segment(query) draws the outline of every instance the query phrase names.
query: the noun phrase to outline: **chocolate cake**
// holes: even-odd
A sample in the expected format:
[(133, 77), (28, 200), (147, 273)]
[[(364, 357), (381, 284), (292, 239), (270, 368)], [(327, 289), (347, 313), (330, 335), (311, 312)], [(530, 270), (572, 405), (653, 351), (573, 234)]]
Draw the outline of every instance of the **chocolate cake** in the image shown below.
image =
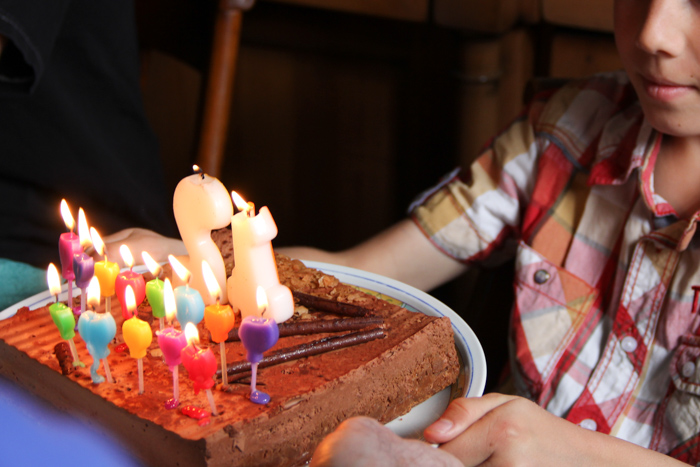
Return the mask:
[[(360, 344), (260, 368), (257, 379), (259, 388), (272, 396), (267, 405), (254, 404), (249, 399), (250, 388), (245, 371), (230, 374), (230, 388), (214, 387), (213, 395), (218, 415), (210, 415), (207, 400), (203, 392), (195, 395), (185, 369), (180, 367), (180, 407), (169, 411), (163, 404), (172, 397), (172, 376), (154, 339), (143, 362), (145, 394), (138, 395), (137, 363), (120, 345), (120, 331), (108, 357), (114, 383), (93, 384), (89, 369), (92, 360), (82, 340), (76, 335), (75, 342), (79, 357), (87, 366), (70, 371), (58, 361), (57, 354), (70, 355), (64, 350), (54, 349), (62, 340), (46, 307), (19, 310), (16, 316), (0, 322), (0, 373), (62, 409), (109, 429), (146, 463), (153, 466), (298, 465), (309, 459), (316, 445), (344, 419), (357, 415), (366, 415), (387, 422), (408, 412), (412, 407), (455, 382), (460, 371), (450, 320), (412, 312), (341, 283), (335, 278), (304, 266), (301, 262), (277, 256), (280, 280), (304, 300), (313, 297), (327, 304), (345, 304), (370, 310), (369, 327), (359, 331), (346, 331), (340, 334), (373, 332), (383, 336)], [(318, 304), (299, 305), (293, 321), (298, 323), (347, 318), (317, 309)], [(270, 353), (337, 335), (325, 332), (320, 334), (291, 335), (282, 337)], [(245, 351), (239, 341), (226, 343), (227, 362), (233, 366), (244, 366)], [(154, 331), (158, 329), (158, 320), (151, 317), (146, 303), (139, 308), (139, 317), (150, 322)], [(200, 323), (201, 347), (210, 346), (218, 358), (219, 346), (208, 342), (208, 333)], [(119, 330), (123, 319), (114, 297), (112, 311)]]

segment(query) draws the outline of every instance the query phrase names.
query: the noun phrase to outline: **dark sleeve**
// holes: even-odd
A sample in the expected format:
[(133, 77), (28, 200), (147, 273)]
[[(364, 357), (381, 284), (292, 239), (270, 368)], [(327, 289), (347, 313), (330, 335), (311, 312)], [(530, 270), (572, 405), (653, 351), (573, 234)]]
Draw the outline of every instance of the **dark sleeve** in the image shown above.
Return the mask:
[(0, 34), (6, 37), (8, 41), (0, 58), (0, 94), (7, 94), (31, 92), (40, 80), (62, 26), (64, 15), (72, 0), (0, 0)]

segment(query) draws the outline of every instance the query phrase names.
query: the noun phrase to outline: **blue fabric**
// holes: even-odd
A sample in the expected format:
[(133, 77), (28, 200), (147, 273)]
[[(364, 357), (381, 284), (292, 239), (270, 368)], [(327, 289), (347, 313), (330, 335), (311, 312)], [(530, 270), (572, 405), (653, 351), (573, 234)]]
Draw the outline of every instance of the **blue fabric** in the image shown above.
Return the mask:
[(140, 465), (126, 453), (124, 448), (107, 434), (86, 425), (77, 419), (61, 413), (37, 399), (32, 397), (0, 377), (0, 411), (2, 418), (0, 425), (0, 466), (37, 466), (78, 467), (87, 466), (114, 467), (135, 467)]
[(13, 261), (8, 259), (0, 258), (0, 311), (24, 299), (41, 292), (49, 290), (46, 279), (46, 271), (24, 263)]

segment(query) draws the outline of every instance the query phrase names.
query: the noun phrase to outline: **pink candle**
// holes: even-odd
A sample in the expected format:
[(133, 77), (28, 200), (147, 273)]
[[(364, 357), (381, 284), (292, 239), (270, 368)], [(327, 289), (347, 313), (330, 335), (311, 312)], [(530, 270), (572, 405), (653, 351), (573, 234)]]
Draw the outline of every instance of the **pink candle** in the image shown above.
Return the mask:
[(172, 285), (167, 277), (164, 282), (163, 291), (163, 298), (166, 317), (169, 326), (164, 329), (156, 332), (159, 346), (163, 354), (165, 361), (173, 375), (173, 398), (165, 402), (165, 407), (169, 409), (175, 409), (179, 404), (179, 390), (178, 369), (182, 359), (182, 351), (187, 344), (186, 337), (183, 332), (172, 327), (172, 323), (176, 310), (175, 300)]
[(217, 415), (216, 407), (211, 392), (211, 388), (215, 383), (214, 376), (216, 372), (217, 366), (216, 358), (210, 349), (202, 349), (197, 345), (199, 340), (198, 333), (196, 326), (189, 321), (184, 329), (188, 344), (181, 352), (182, 362), (188, 372), (189, 377), (193, 382), (194, 391), (196, 395), (201, 390), (205, 390), (208, 398), (213, 415)]
[(69, 231), (60, 235), (59, 240), (59, 254), (61, 263), (62, 275), (68, 282), (68, 296), (67, 300), (69, 308), (72, 308), (73, 284), (75, 277), (73, 270), (73, 255), (83, 251), (80, 242), (79, 236), (73, 232), (76, 223), (64, 198), (60, 204), (60, 210), (65, 224)]
[(133, 257), (129, 249), (126, 245), (120, 245), (120, 253), (125, 263), (129, 269), (120, 272), (115, 281), (115, 289), (117, 297), (121, 304), (122, 314), (124, 319), (128, 319), (132, 317), (132, 312), (128, 309), (125, 297), (126, 286), (131, 286), (134, 294), (136, 307), (144, 301), (145, 297), (145, 281), (142, 275), (137, 273), (132, 270), (133, 266)]

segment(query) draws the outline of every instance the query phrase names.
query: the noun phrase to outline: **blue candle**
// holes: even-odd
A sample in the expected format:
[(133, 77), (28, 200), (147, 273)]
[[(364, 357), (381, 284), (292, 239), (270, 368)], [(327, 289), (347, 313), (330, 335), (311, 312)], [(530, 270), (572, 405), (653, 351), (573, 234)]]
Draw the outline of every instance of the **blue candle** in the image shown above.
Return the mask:
[(98, 313), (90, 310), (81, 314), (78, 323), (79, 332), (87, 347), (88, 351), (93, 358), (93, 363), (91, 367), (91, 375), (93, 383), (98, 384), (104, 382), (106, 379), (97, 373), (101, 359), (105, 364), (105, 371), (108, 377), (108, 381), (112, 383), (107, 364), (106, 359), (110, 352), (108, 345), (116, 335), (116, 323), (111, 313)]
[(202, 298), (199, 292), (195, 289), (188, 286), (178, 286), (174, 291), (177, 312), (176, 313), (177, 319), (183, 329), (189, 321), (195, 325), (203, 320), (205, 306)]

